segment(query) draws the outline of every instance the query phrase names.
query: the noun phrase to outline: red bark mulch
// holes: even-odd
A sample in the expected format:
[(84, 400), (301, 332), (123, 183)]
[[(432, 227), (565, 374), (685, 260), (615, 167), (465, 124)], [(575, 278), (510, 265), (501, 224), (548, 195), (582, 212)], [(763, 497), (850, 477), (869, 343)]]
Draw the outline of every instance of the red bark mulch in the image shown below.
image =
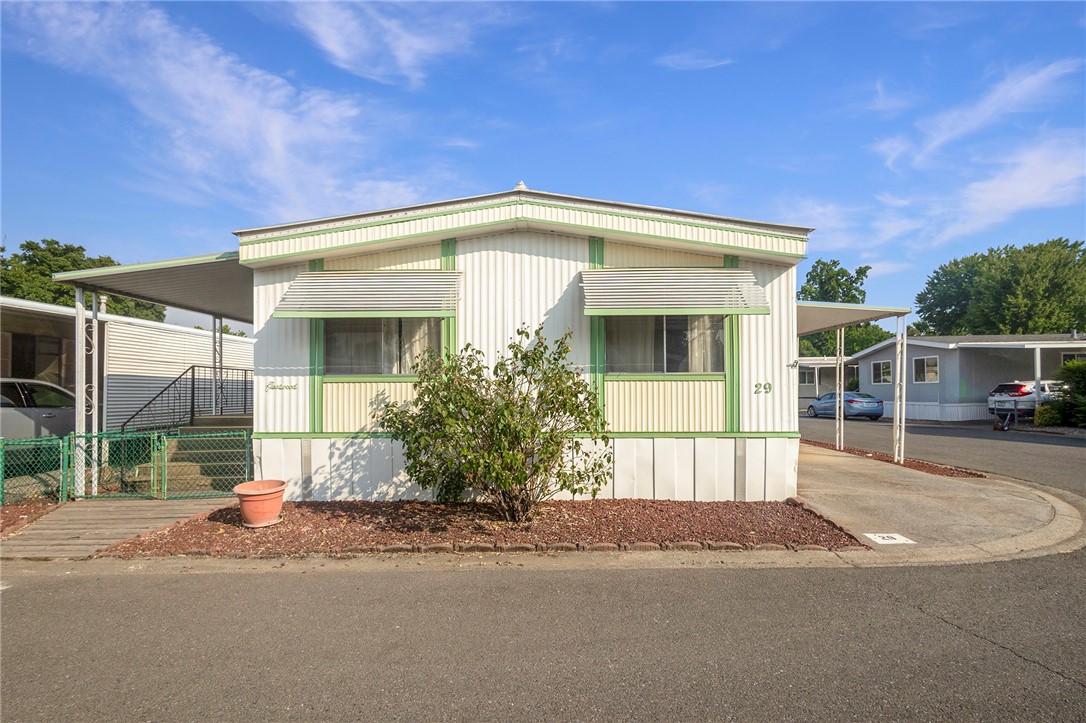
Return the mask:
[[(912, 469), (936, 475), (955, 478), (986, 478), (984, 474), (970, 470), (948, 466), (920, 460), (906, 458), (902, 466)], [(854, 455), (894, 464), (893, 455), (850, 447), (844, 447), (841, 451)], [(832, 450), (836, 450), (836, 446), (831, 443), (803, 439), (801, 443)]]
[(124, 557), (195, 555), (226, 557), (298, 556), (310, 554), (343, 555), (377, 551), (389, 545), (405, 545), (417, 550), (435, 544), (491, 546), (521, 544), (540, 549), (560, 543), (588, 545), (603, 543), (628, 543), (729, 542), (747, 549), (768, 544), (792, 547), (814, 545), (834, 550), (857, 546), (856, 540), (825, 519), (799, 505), (788, 502), (689, 502), (627, 499), (581, 501), (551, 501), (543, 504), (533, 521), (520, 525), (501, 520), (492, 507), (480, 503), (448, 504), (410, 501), (388, 502), (285, 502), (282, 522), (269, 527), (254, 529), (242, 527), (238, 507), (228, 507), (116, 544), (101, 554)]
[(0, 506), (0, 539), (7, 538), (32, 522), (59, 507), (59, 504), (55, 501), (43, 498), (39, 498), (19, 503)]

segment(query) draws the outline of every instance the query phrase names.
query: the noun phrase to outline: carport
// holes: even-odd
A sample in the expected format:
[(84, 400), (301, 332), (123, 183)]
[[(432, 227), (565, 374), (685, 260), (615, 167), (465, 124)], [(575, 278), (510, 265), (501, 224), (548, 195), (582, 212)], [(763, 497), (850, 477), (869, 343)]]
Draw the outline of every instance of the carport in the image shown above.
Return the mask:
[(808, 301), (797, 301), (797, 335), (802, 336), (832, 329), (836, 331), (835, 383), (836, 394), (835, 417), (835, 445), (837, 449), (844, 449), (844, 328), (857, 324), (895, 317), (896, 329), (894, 392), (893, 436), (894, 461), (901, 464), (904, 460), (905, 432), (905, 369), (907, 334), (906, 316), (911, 310), (902, 308), (877, 307), (855, 304)]
[[(209, 315), (212, 319), (211, 364), (215, 381), (213, 393), (217, 396), (223, 368), (223, 350), (222, 327), (224, 319), (252, 324), (252, 299), (253, 271), (239, 263), (239, 252), (218, 253), (152, 262), (57, 273), (53, 277), (54, 281), (75, 286), (75, 338), (83, 353), (75, 354), (75, 386), (76, 408), (85, 410), (92, 418), (90, 434), (96, 435), (100, 432), (98, 417), (99, 391), (93, 381), (88, 383), (87, 354), (92, 358), (91, 380), (99, 379), (99, 314), (103, 295), (121, 296)], [(75, 435), (80, 439), (87, 433), (86, 414), (75, 414)], [(75, 465), (83, 465), (83, 455), (76, 455)], [(220, 407), (217, 397), (214, 406)]]

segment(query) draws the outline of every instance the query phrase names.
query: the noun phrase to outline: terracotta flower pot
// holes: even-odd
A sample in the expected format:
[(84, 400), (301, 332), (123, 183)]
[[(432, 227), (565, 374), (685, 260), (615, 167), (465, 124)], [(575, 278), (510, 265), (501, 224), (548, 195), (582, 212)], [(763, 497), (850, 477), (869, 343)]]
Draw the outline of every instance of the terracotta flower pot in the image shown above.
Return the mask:
[(281, 521), (281, 513), (286, 482), (282, 480), (259, 480), (246, 482), (236, 485), (233, 489), (239, 500), (243, 526), (252, 528), (271, 526)]

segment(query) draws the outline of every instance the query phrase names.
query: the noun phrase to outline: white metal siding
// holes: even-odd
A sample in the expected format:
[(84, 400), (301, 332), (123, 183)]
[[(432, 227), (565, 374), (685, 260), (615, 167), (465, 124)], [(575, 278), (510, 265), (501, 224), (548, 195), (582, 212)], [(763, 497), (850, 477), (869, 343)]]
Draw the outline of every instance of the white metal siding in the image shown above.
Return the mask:
[(499, 351), (504, 350), (513, 338), (518, 327), (526, 325), (531, 332), (542, 321), (545, 336), (552, 340), (572, 329), (570, 362), (585, 369), (590, 361), (589, 322), (583, 311), (583, 301), (577, 282), (577, 273), (588, 266), (588, 239), (536, 232), (512, 232), (459, 240), (456, 245), (456, 269), (464, 271), (463, 292), (458, 310), (457, 327), (458, 332), (457, 349), (469, 343), (481, 350), (491, 365)]
[(296, 275), (306, 270), (306, 266), (296, 265), (289, 267), (254, 271), (254, 334), (257, 340), (254, 362), (254, 432), (308, 432), (310, 395), (309, 383), (310, 347), (309, 319), (277, 319), (270, 316)]
[(609, 268), (629, 268), (646, 267), (650, 268), (667, 267), (692, 267), (721, 268), (723, 264), (722, 255), (695, 254), (672, 249), (612, 242), (604, 243), (604, 267)]
[(724, 432), (726, 389), (725, 381), (693, 381), (671, 380), (647, 381), (619, 381), (610, 379), (605, 382), (605, 407), (609, 429), (614, 432)]
[[(795, 432), (798, 428), (796, 405), (798, 376), (795, 368), (790, 366), (798, 357), (795, 309), (795, 267), (754, 263), (741, 263), (741, 267), (750, 269), (766, 292), (770, 308), (770, 315), (740, 317), (740, 350), (740, 432)], [(766, 383), (772, 384), (770, 393), (755, 393), (757, 389), (763, 390)]]
[(326, 271), (353, 270), (441, 270), (441, 244), (423, 245), (383, 252), (343, 257), (332, 257), (324, 259), (324, 267)]
[(370, 432), (380, 431), (372, 418), (375, 403), (381, 399), (398, 404), (414, 399), (414, 391), (412, 382), (393, 382), (324, 382), (323, 387), (323, 423), (325, 432), (350, 434), (361, 431)]
[[(116, 429), (191, 365), (212, 366), (212, 332), (166, 325), (135, 323), (114, 319), (104, 324), (104, 341), (106, 353), (104, 389), (101, 396), (106, 408), (105, 429)], [(254, 343), (252, 339), (223, 335), (224, 366), (243, 369), (253, 369)]]

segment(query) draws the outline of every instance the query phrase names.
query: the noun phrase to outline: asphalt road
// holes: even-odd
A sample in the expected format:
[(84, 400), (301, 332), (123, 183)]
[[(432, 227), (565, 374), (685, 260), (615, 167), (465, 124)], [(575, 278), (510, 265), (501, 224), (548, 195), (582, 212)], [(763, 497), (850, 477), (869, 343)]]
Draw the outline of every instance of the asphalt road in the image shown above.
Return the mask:
[[(907, 424), (905, 450), (907, 457), (983, 471), (1007, 477), (1048, 485), (1086, 497), (1086, 439), (1030, 432), (996, 432), (987, 423), (956, 426), (928, 424)], [(887, 421), (847, 420), (845, 424), (844, 445), (892, 454), (892, 425)], [(835, 430), (833, 419), (801, 417), (799, 429), (803, 438), (833, 443)]]
[(259, 572), (157, 573), (151, 568), (53, 567), (75, 572), (21, 575), (9, 568), (4, 575), (0, 693), (5, 721), (404, 720), (1017, 720), (1086, 721), (1086, 551), (1066, 555), (968, 566), (882, 569), (738, 569), (704, 564), (695, 569), (540, 570), (480, 560), (481, 569), (423, 570), (414, 558), (404, 558), (403, 569), (356, 571), (339, 563), (291, 562)]

